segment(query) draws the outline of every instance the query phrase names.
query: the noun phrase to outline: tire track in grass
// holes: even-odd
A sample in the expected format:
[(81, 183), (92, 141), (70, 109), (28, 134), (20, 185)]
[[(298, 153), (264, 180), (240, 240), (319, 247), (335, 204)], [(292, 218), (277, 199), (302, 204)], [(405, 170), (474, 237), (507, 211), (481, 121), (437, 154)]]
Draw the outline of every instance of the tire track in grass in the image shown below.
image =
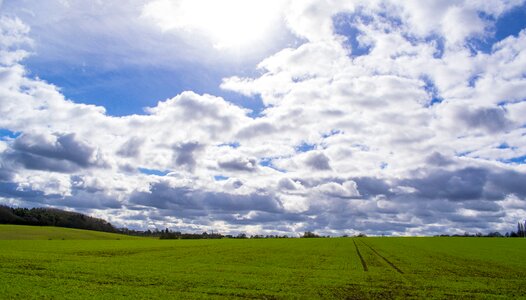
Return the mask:
[(377, 255), (381, 258), (395, 270), (399, 273), (402, 274), (404, 274), (404, 272), (400, 269), (393, 263), (390, 261), (385, 257), (380, 254), (373, 248), (367, 244), (365, 242), (361, 241), (363, 244), (369, 248)]
[(368, 268), (366, 263), (359, 250), (357, 245), (355, 241), (353, 239), (353, 242), (355, 246), (356, 251), (359, 257), (364, 271), (368, 271)]

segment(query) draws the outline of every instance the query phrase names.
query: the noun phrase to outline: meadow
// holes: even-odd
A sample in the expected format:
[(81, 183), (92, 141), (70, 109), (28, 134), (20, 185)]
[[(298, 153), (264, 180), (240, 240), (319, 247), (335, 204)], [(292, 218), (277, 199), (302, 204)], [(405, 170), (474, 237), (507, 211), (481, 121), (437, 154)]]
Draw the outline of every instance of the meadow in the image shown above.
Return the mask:
[(161, 240), (62, 228), (0, 225), (0, 299), (37, 299), (62, 298), (117, 299), (121, 298), (206, 299), (256, 298), (261, 299), (323, 299), (458, 298), (497, 298), (508, 299), (526, 298), (526, 239), (512, 238), (413, 237), (409, 238), (382, 237), (354, 238), (181, 240)]

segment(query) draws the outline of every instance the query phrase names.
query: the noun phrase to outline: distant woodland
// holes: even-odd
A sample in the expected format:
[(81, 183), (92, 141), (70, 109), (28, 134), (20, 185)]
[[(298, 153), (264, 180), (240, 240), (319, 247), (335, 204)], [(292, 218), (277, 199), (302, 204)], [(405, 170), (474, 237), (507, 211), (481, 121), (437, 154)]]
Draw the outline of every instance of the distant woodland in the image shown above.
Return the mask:
[(116, 228), (110, 223), (102, 219), (91, 217), (80, 213), (72, 212), (51, 208), (33, 208), (29, 209), (25, 208), (13, 208), (5, 206), (0, 206), (0, 224), (32, 225), (39, 226), (52, 226), (73, 228), (116, 233), (121, 231)]

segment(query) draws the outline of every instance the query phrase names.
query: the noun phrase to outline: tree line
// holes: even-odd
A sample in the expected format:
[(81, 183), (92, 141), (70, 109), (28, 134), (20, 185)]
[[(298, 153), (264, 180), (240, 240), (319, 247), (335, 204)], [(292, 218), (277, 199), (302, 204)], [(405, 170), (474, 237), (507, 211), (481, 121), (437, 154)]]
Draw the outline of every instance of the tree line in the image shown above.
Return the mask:
[(517, 227), (517, 232), (513, 231), (507, 232), (503, 234), (497, 231), (491, 232), (487, 234), (477, 233), (472, 233), (466, 232), (463, 234), (453, 234), (455, 235), (442, 234), (437, 236), (444, 237), (509, 237), (513, 238), (518, 237), (526, 237), (526, 220), (524, 223), (520, 222), (518, 222)]
[(179, 231), (172, 231), (167, 228), (164, 230), (158, 230), (158, 229), (143, 231), (138, 231), (134, 230), (124, 229), (122, 233), (132, 235), (140, 236), (157, 237), (161, 239), (220, 239), (224, 238), (233, 239), (252, 239), (275, 238), (290, 238), (286, 235), (248, 235), (244, 233), (240, 233), (236, 235), (229, 234), (225, 235), (215, 232), (210, 233), (206, 232), (200, 233), (183, 233)]
[(116, 228), (110, 223), (105, 220), (88, 216), (80, 213), (65, 211), (53, 208), (13, 208), (0, 205), (0, 224), (30, 225), (39, 226), (53, 226), (100, 231), (106, 232), (117, 233), (121, 231)]

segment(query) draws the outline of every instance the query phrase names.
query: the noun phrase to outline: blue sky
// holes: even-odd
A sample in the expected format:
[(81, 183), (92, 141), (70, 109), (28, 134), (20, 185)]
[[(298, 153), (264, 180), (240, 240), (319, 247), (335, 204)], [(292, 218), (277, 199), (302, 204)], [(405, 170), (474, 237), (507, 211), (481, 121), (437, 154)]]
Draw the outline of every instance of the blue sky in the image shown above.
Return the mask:
[(222, 78), (237, 73), (233, 70), (221, 70), (209, 69), (204, 66), (194, 64), (182, 66), (178, 69), (160, 69), (156, 67), (132, 67), (126, 66), (113, 70), (102, 70), (95, 66), (76, 66), (66, 65), (60, 66), (60, 62), (41, 63), (36, 56), (29, 59), (27, 65), (32, 75), (36, 76), (59, 87), (61, 91), (67, 98), (83, 103), (87, 103), (105, 107), (108, 115), (121, 116), (133, 114), (144, 114), (144, 107), (155, 106), (158, 101), (163, 101), (184, 91), (190, 90), (200, 94), (209, 93), (227, 98), (234, 103), (255, 110), (261, 109), (261, 102), (255, 97), (244, 97), (238, 94), (219, 89)]
[(0, 6), (0, 202), (16, 206), (50, 206), (81, 211), (129, 228), (171, 228), (184, 231), (216, 230), (227, 233), (294, 234), (309, 231), (334, 235), (364, 232), (369, 234), (414, 235), (512, 230), (517, 221), (525, 218), (526, 191), (521, 183), (526, 179), (526, 2), (518, 0), (473, 2), (460, 0), (442, 1), (332, 1), (150, 0), (105, 2), (5, 0)]

